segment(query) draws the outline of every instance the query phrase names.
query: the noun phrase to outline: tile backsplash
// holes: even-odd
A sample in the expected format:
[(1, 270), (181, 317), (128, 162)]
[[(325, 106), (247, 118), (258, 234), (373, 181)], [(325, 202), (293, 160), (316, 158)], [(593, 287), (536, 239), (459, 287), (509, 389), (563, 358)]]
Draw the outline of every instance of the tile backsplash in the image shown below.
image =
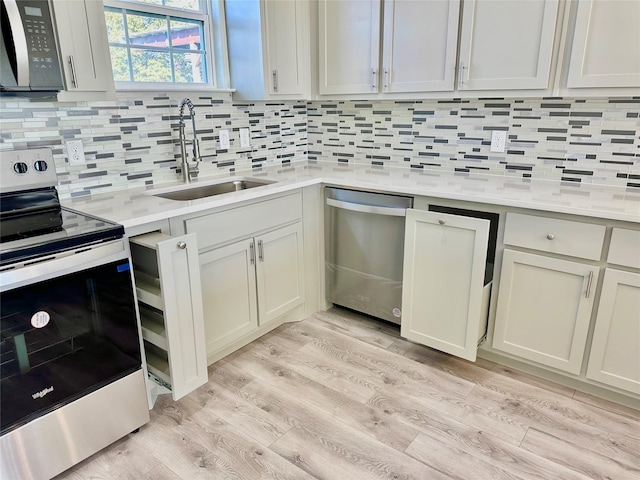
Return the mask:
[[(575, 99), (552, 98), (530, 99), (481, 99), (406, 101), (327, 101), (310, 103), (308, 110), (309, 158), (354, 163), (396, 165), (411, 168), (428, 168), (467, 172), (475, 171), (501, 175), (511, 175), (586, 183), (640, 187), (640, 97), (627, 98)], [(490, 152), (492, 130), (504, 130), (507, 135), (506, 151), (501, 153)]]
[[(552, 98), (532, 99), (480, 99), (393, 101), (234, 102), (229, 94), (190, 94), (196, 109), (196, 123), (203, 161), (200, 168), (204, 175), (213, 171), (230, 171), (309, 159), (333, 162), (486, 173), (640, 188), (640, 97), (626, 98), (569, 99)], [(59, 192), (62, 197), (80, 196), (98, 192), (175, 181), (179, 155), (178, 132), (178, 94), (128, 93), (114, 101), (66, 103), (0, 99), (0, 156), (2, 150), (45, 146), (52, 147), (59, 179)], [(85, 166), (72, 166), (67, 162), (65, 140), (82, 139), (87, 161)], [(506, 153), (489, 152), (492, 130), (504, 130), (507, 135)], [(219, 150), (219, 129), (229, 129), (231, 136), (231, 149)], [(250, 128), (251, 148), (240, 148), (239, 128)], [(191, 120), (186, 118), (187, 138), (191, 138)]]
[[(59, 181), (59, 193), (61, 197), (80, 196), (106, 191), (175, 181), (180, 152), (178, 139), (179, 103), (182, 96), (145, 93), (129, 94), (116, 101), (64, 103), (4, 99), (0, 100), (0, 156), (2, 150), (41, 147), (52, 147)], [(307, 104), (303, 102), (246, 103), (232, 102), (229, 94), (220, 93), (212, 95), (189, 95), (195, 107), (197, 135), (200, 141), (200, 152), (203, 160), (200, 165), (202, 175), (216, 171), (232, 171), (237, 169), (256, 168), (268, 163), (283, 163), (306, 160), (307, 142)], [(72, 166), (67, 162), (65, 140), (82, 139), (87, 165)], [(220, 151), (218, 141), (220, 129), (229, 129), (232, 148)], [(250, 148), (240, 148), (239, 128), (250, 128)], [(188, 140), (192, 138), (192, 124), (187, 112), (185, 133)]]

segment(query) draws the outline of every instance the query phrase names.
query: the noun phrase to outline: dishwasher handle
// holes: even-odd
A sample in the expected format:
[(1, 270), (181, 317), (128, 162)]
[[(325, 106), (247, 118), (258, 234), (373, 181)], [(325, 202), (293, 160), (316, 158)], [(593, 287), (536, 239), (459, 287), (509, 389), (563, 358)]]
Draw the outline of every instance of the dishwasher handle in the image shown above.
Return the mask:
[(329, 206), (358, 212), (382, 215), (404, 217), (406, 216), (406, 208), (388, 207), (374, 206), (355, 203), (348, 202), (327, 198), (326, 202)]

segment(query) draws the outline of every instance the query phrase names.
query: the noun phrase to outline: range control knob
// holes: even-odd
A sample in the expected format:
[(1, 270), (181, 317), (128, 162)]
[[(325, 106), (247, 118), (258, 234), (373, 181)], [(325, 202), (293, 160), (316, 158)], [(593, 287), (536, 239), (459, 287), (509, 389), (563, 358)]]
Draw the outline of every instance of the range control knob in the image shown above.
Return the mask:
[(43, 172), (47, 170), (48, 169), (48, 165), (46, 161), (42, 160), (39, 160), (34, 163), (34, 167), (36, 171)]
[(16, 173), (21, 174), (25, 174), (28, 170), (28, 165), (24, 162), (17, 162), (13, 165), (13, 169)]

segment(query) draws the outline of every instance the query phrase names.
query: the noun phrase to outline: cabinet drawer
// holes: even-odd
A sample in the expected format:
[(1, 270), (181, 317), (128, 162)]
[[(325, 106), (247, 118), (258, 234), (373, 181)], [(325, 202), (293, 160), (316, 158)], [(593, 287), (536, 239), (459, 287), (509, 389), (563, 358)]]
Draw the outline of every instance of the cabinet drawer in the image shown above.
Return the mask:
[(510, 245), (563, 255), (594, 260), (600, 260), (606, 228), (603, 226), (565, 220), (512, 213), (508, 213), (505, 226), (504, 243)]
[(609, 263), (636, 268), (640, 268), (640, 231), (618, 228), (614, 228), (612, 234), (611, 242), (607, 259), (608, 264)]
[(302, 209), (301, 194), (297, 192), (293, 194), (261, 202), (191, 219), (184, 221), (187, 233), (197, 233), (198, 243), (201, 249), (204, 249), (240, 238), (252, 236), (259, 232), (302, 219)]

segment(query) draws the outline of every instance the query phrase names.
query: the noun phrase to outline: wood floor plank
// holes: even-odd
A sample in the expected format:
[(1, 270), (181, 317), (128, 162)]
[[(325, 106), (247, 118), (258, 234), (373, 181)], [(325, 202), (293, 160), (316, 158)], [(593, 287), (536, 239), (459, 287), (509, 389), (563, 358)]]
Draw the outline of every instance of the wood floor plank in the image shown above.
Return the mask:
[(442, 472), (446, 472), (452, 479), (463, 480), (471, 478), (480, 478), (488, 480), (498, 479), (511, 480), (521, 480), (525, 478), (502, 469), (496, 464), (481, 459), (448, 444), (441, 444), (421, 433), (407, 449), (406, 453)]
[(328, 358), (313, 351), (306, 350), (307, 345), (295, 351), (288, 351), (282, 348), (279, 337), (272, 337), (263, 341), (256, 342), (252, 351), (259, 355), (279, 362), (298, 373), (335, 390), (344, 393), (353, 398), (364, 403), (375, 393), (378, 386), (368, 378), (364, 378), (359, 372), (355, 372), (346, 365), (336, 365), (332, 358)]
[(609, 457), (573, 444), (531, 427), (527, 433), (521, 447), (542, 457), (573, 470), (579, 472), (592, 479), (612, 480), (637, 480), (640, 476), (640, 452), (635, 464), (631, 465), (620, 462), (615, 458)]
[(155, 467), (148, 472), (139, 479), (141, 480), (175, 480), (181, 477), (168, 467), (162, 463), (161, 463)]
[(159, 396), (149, 424), (62, 474), (57, 480), (143, 479), (147, 480), (252, 479), (263, 478), (353, 480), (418, 478), (422, 480), (457, 478), (471, 479), (582, 480), (589, 478), (640, 478), (640, 413), (481, 359), (474, 364), (399, 338), (397, 327), (339, 309), (330, 309), (301, 322), (284, 325), (210, 366), (208, 383), (175, 403), (168, 394)]
[[(400, 423), (380, 412), (347, 396), (299, 375), (283, 366), (259, 357), (252, 359), (244, 359), (258, 374), (262, 381), (257, 380), (243, 387), (242, 392), (252, 394), (251, 399), (262, 408), (273, 409), (273, 404), (287, 405), (288, 415), (281, 414), (280, 418), (287, 421), (292, 427), (300, 424), (291, 421), (308, 421), (308, 416), (328, 416), (339, 419), (339, 425), (350, 426), (400, 451), (404, 450), (419, 432), (411, 427)], [(289, 397), (278, 396), (274, 392), (291, 392), (294, 396), (293, 400)], [(296, 408), (304, 413), (297, 412)], [(266, 403), (272, 403), (271, 407)]]
[(208, 370), (209, 381), (213, 380), (217, 383), (224, 386), (228, 389), (236, 391), (241, 388), (255, 378), (254, 376), (249, 374), (248, 369), (244, 368), (237, 368), (224, 360), (220, 360), (212, 365), (209, 365)]
[(460, 424), (477, 431), (481, 431), (514, 445), (519, 445), (524, 437), (528, 426), (490, 408), (479, 407), (466, 401), (449, 397), (439, 397), (419, 395), (414, 395), (413, 392), (394, 387), (382, 390), (369, 400), (368, 404), (374, 408), (396, 417), (420, 430), (427, 431), (435, 425), (442, 429), (451, 428), (459, 428)]
[(225, 412), (215, 412), (207, 408), (198, 411), (192, 418), (189, 426), (184, 426), (181, 430), (185, 435), (189, 435), (193, 440), (207, 447), (212, 453), (206, 460), (207, 464), (215, 465), (213, 478), (271, 479), (303, 480), (312, 478), (292, 463), (287, 461), (256, 441), (242, 434), (237, 428), (223, 420), (219, 415)]
[(568, 419), (599, 429), (606, 430), (640, 440), (640, 422), (584, 403), (578, 402), (549, 390), (529, 383), (525, 381), (519, 381), (503, 375), (498, 375), (485, 382), (478, 382), (482, 387), (513, 397), (528, 405), (533, 405), (560, 421)]
[(635, 409), (622, 405), (591, 395), (587, 393), (576, 390), (573, 396), (573, 399), (608, 411), (620, 415), (627, 417), (635, 421), (640, 421), (640, 400), (636, 400), (637, 409)]
[(427, 365), (433, 368), (458, 378), (474, 383), (490, 378), (496, 374), (492, 371), (497, 364), (479, 358), (474, 362), (470, 362), (429, 348), (424, 346), (401, 339), (394, 342), (388, 349), (392, 353), (397, 354), (421, 364)]
[[(588, 425), (561, 415), (554, 415), (551, 409), (541, 407), (536, 402), (528, 403), (512, 392), (508, 393), (503, 393), (488, 389), (479, 384), (466, 399), (479, 407), (491, 408), (515, 421), (529, 426), (579, 446), (584, 450), (601, 453), (617, 458), (621, 461), (632, 465), (638, 462), (638, 452), (640, 452), (640, 444), (636, 439), (612, 432), (610, 428), (605, 427), (599, 428)], [(610, 426), (615, 426), (615, 419)]]
[[(561, 479), (566, 480), (590, 480), (588, 477), (542, 457), (479, 431), (451, 428), (447, 430), (432, 428), (418, 435), (411, 446), (407, 449), (407, 453), (424, 460), (430, 458), (430, 464), (452, 476), (459, 476), (463, 478), (491, 478), (493, 474), (500, 478), (509, 476), (531, 480)], [(447, 460), (453, 457), (457, 459), (464, 454), (464, 464), (447, 465)], [(496, 467), (495, 471), (486, 465)], [(479, 474), (484, 470), (486, 474)]]
[(353, 339), (309, 322), (292, 328), (297, 329), (304, 328), (316, 337), (314, 341), (304, 346), (301, 351), (317, 347), (321, 349), (328, 355), (333, 357), (339, 362), (346, 362), (352, 366), (363, 367), (384, 379), (384, 385), (405, 383), (420, 388), (430, 389), (448, 393), (463, 398), (471, 391), (475, 384), (469, 381), (455, 377), (433, 368), (428, 365), (420, 364), (375, 346)]
[(522, 372), (518, 371), (506, 366), (496, 364), (492, 371), (499, 373), (502, 376), (523, 382), (529, 385), (541, 388), (572, 399), (575, 393), (575, 389), (541, 378)]
[(348, 432), (341, 430), (323, 435), (311, 429), (293, 428), (269, 448), (289, 461), (294, 463), (314, 477), (324, 479), (367, 479), (446, 480), (450, 478), (427, 465), (378, 442), (374, 442), (367, 438), (359, 438), (356, 431)]
[(219, 384), (212, 378), (209, 382), (189, 395), (189, 399), (193, 401), (206, 410), (214, 412), (244, 435), (260, 443), (266, 447), (285, 433), (290, 427), (285, 423), (276, 421), (261, 409), (250, 403), (242, 400), (230, 390)]
[(333, 308), (326, 311), (318, 312), (312, 316), (316, 323), (354, 339), (376, 346), (383, 348), (387, 348), (400, 337), (399, 325), (392, 324), (354, 313), (347, 310)]

